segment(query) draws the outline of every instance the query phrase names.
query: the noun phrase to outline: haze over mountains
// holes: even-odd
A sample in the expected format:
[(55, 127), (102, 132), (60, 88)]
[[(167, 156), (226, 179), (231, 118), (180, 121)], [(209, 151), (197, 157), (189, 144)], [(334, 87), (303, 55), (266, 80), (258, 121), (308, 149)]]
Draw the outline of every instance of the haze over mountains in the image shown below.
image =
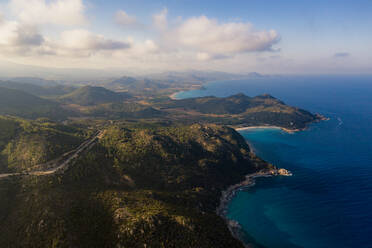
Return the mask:
[(26, 70), (23, 75), (17, 70), (18, 73), (11, 74), (7, 74), (8, 71), (1, 67), (0, 72), (0, 80), (11, 81), (22, 83), (29, 83), (46, 86), (54, 84), (79, 83), (92, 81), (91, 83), (103, 81), (112, 81), (124, 77), (131, 77), (139, 79), (146, 79), (172, 81), (189, 81), (187, 80), (196, 81), (206, 81), (225, 80), (255, 77), (262, 77), (263, 75), (256, 72), (238, 74), (215, 71), (188, 70), (184, 71), (168, 71), (152, 73), (127, 73), (123, 70), (119, 70), (115, 73), (96, 70), (73, 69), (77, 73), (71, 73), (63, 71), (69, 69), (58, 69), (62, 71), (59, 75), (54, 73), (48, 69), (43, 69), (45, 73), (31, 73)]

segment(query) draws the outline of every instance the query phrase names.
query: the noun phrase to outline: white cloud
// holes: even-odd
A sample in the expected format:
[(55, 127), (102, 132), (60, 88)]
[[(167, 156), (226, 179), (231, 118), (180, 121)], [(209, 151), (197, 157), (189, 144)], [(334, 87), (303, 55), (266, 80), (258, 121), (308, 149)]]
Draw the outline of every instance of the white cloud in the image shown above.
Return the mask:
[(153, 53), (157, 52), (159, 48), (157, 44), (152, 40), (146, 40), (145, 42), (134, 45), (134, 50), (139, 54), (144, 54)]
[(220, 54), (211, 54), (204, 52), (198, 52), (196, 56), (197, 60), (202, 61), (206, 61), (220, 59), (225, 59), (233, 57), (231, 56)]
[(201, 52), (197, 54), (197, 59), (201, 61), (206, 61), (211, 59), (211, 58), (210, 54), (202, 52)]
[(119, 40), (108, 39), (101, 35), (95, 34), (83, 29), (71, 30), (62, 32), (59, 39), (57, 40), (46, 37), (40, 34), (35, 26), (29, 26), (13, 21), (4, 21), (0, 26), (0, 55), (25, 56), (53, 55), (75, 57), (88, 57), (100, 52), (106, 52), (106, 54), (121, 50), (126, 50), (130, 48), (131, 43)]
[(22, 25), (17, 22), (13, 21), (7, 21), (3, 20), (0, 24), (0, 52), (8, 54), (20, 54), (27, 55), (32, 52), (38, 49), (43, 45), (44, 41), (44, 37), (39, 33), (37, 28), (33, 26)]
[(78, 29), (76, 30), (71, 30), (62, 32), (60, 41), (58, 42), (59, 46), (59, 50), (64, 54), (72, 54), (79, 52), (84, 52), (88, 55), (101, 51), (110, 51), (121, 50), (130, 48), (130, 44), (127, 42), (114, 40), (105, 38), (104, 36), (92, 33), (87, 30)]
[[(12, 58), (14, 62), (29, 64), (35, 63), (49, 67), (52, 60), (54, 66), (65, 67), (71, 67), (100, 68), (105, 66), (148, 69), (154, 68), (158, 70), (165, 69), (223, 69), (231, 68), (235, 69), (239, 66), (249, 66), (250, 52), (271, 51), (280, 38), (276, 31), (255, 30), (250, 23), (240, 22), (223, 22), (203, 16), (198, 17), (167, 19), (168, 11), (165, 7), (161, 12), (152, 16), (152, 24), (145, 28), (144, 24), (134, 16), (120, 10), (115, 13), (115, 19), (116, 23), (127, 29), (135, 28), (143, 34), (135, 34), (136, 39), (124, 37), (118, 32), (109, 37), (91, 31), (79, 25), (86, 23), (83, 0), (11, 0), (7, 6), (11, 8), (12, 12), (7, 13), (6, 18), (11, 18), (13, 22), (0, 17), (0, 58)], [(50, 27), (43, 24), (59, 25), (60, 27)], [(67, 31), (65, 25), (72, 25)]]
[(128, 14), (124, 11), (122, 10), (118, 10), (115, 15), (115, 19), (116, 23), (125, 28), (142, 28), (143, 26), (136, 18), (135, 16), (132, 16)]
[(161, 31), (165, 31), (168, 27), (168, 23), (167, 16), (168, 12), (167, 8), (164, 8), (161, 12), (154, 15), (153, 16), (153, 26), (157, 29)]
[(11, 0), (9, 4), (10, 9), (12, 14), (17, 17), (19, 21), (29, 24), (51, 24), (72, 26), (73, 25), (81, 25), (87, 22), (83, 12), (85, 8), (82, 0), (54, 0), (46, 2), (45, 0)]
[(273, 46), (281, 39), (279, 35), (275, 30), (265, 31), (258, 31), (253, 28), (252, 24), (239, 22), (220, 23), (214, 19), (210, 19), (205, 16), (201, 16), (185, 20), (182, 24), (169, 31), (166, 38), (169, 42), (188, 48), (195, 49), (201, 52), (200, 58), (207, 58), (206, 53), (210, 55), (221, 55), (230, 56), (235, 54), (249, 52), (268, 51), (273, 50)]

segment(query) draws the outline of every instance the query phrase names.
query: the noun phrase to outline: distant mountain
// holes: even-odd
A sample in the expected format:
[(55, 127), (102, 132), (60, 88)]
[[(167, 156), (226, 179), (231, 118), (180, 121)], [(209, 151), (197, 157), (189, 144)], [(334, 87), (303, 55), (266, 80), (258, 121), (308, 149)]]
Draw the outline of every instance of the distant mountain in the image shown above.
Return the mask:
[(256, 72), (250, 72), (252, 73), (248, 73), (246, 76), (249, 78), (261, 78), (266, 77), (266, 76)]
[(208, 121), (220, 124), (239, 125), (247, 126), (272, 125), (292, 129), (301, 129), (306, 127), (310, 123), (317, 120), (321, 117), (301, 109), (287, 105), (281, 101), (267, 94), (261, 95), (254, 97), (250, 97), (241, 93), (227, 97), (216, 97), (212, 96), (174, 100), (169, 100), (158, 105), (163, 111), (167, 111), (171, 113), (190, 113), (188, 118), (197, 119), (207, 118)]
[(119, 102), (131, 98), (131, 96), (127, 93), (119, 93), (111, 91), (103, 87), (88, 86), (84, 86), (66, 95), (60, 97), (59, 100), (65, 103), (69, 103), (81, 105), (94, 105), (113, 102)]
[(43, 86), (38, 85), (29, 83), (24, 83), (9, 81), (0, 81), (0, 87), (3, 87), (11, 89), (21, 90), (28, 93), (38, 96), (43, 96), (47, 97), (54, 96), (59, 96), (67, 94), (75, 90), (76, 88), (77, 87), (61, 85)]
[(0, 115), (11, 115), (34, 119), (41, 117), (45, 117), (55, 119), (64, 119), (66, 116), (66, 111), (61, 108), (58, 103), (49, 100), (43, 99), (28, 93), (18, 90), (0, 87)]
[(104, 84), (104, 87), (114, 90), (124, 90), (130, 92), (136, 92), (151, 91), (155, 90), (164, 89), (168, 87), (168, 84), (159, 80), (156, 80), (144, 78), (138, 78), (128, 77), (124, 76), (124, 77), (119, 78)]
[(147, 77), (156, 79), (180, 82), (178, 81), (189, 82), (203, 82), (219, 80), (229, 80), (243, 78), (247, 76), (240, 74), (235, 74), (223, 72), (215, 71), (205, 71), (191, 70), (189, 71), (180, 72), (174, 71), (148, 75)]
[(249, 97), (242, 93), (241, 93), (227, 97), (217, 97), (211, 96), (185, 99), (173, 101), (166, 104), (170, 107), (175, 108), (183, 108), (197, 111), (201, 113), (208, 114), (240, 114), (244, 112), (248, 109), (260, 106), (284, 105), (284, 103), (271, 96), (266, 94), (255, 97)]
[(42, 86), (54, 86), (58, 85), (58, 82), (53, 80), (48, 80), (40, 78), (32, 77), (13, 77), (15, 78), (11, 78), (11, 81), (17, 82), (25, 84), (30, 84)]
[(158, 94), (163, 95), (170, 94), (176, 90), (186, 90), (199, 87), (206, 82), (220, 80), (230, 80), (262, 76), (257, 73), (248, 75), (225, 73), (226, 72), (208, 71), (192, 71), (180, 72), (174, 71), (172, 72), (167, 72), (155, 74), (151, 74), (140, 77), (129, 77), (125, 76), (102, 84), (105, 88), (118, 91), (125, 91), (136, 94), (143, 95), (154, 95)]
[(101, 79), (111, 77), (118, 77), (124, 73), (128, 73), (122, 69), (118, 70), (110, 69), (96, 69), (74, 68), (62, 68), (48, 67), (36, 66), (21, 64), (5, 61), (0, 59), (0, 74), (3, 80), (9, 80), (13, 81), (14, 78), (46, 78), (58, 80), (57, 84), (68, 81), (93, 80)]

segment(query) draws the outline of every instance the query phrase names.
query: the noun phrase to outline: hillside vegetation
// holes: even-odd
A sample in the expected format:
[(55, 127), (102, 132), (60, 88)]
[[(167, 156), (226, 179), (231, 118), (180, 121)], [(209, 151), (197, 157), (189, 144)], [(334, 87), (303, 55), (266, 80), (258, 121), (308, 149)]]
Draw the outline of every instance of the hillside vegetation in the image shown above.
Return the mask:
[(190, 121), (201, 120), (208, 122), (238, 126), (248, 126), (271, 125), (293, 129), (300, 129), (304, 128), (311, 122), (318, 120), (320, 117), (309, 112), (301, 109), (289, 106), (277, 99), (267, 94), (254, 97), (250, 97), (243, 94), (237, 94), (229, 97), (204, 97), (165, 101), (155, 105), (159, 106), (161, 110), (166, 111), (177, 117), (189, 119)]
[(73, 127), (69, 127), (44, 120), (36, 121), (32, 121), (16, 118), (0, 116), (0, 172), (19, 171), (23, 171), (32, 169), (37, 165), (47, 162), (78, 146), (83, 139), (84, 131)]
[(138, 103), (128, 102), (123, 102), (119, 103), (110, 103), (97, 105), (83, 109), (81, 112), (89, 116), (109, 118), (110, 119), (144, 119), (165, 117), (166, 113), (158, 110), (150, 106), (143, 105)]
[(229, 185), (241, 181), (245, 174), (262, 169), (271, 169), (269, 165), (253, 156), (243, 138), (233, 129), (211, 125), (201, 125), (141, 128), (119, 124), (115, 124), (108, 128), (100, 142), (94, 149), (83, 157), (63, 175), (38, 178), (31, 177), (9, 181), (0, 181), (0, 243), (8, 247), (155, 247), (243, 247), (241, 243), (231, 236), (223, 220), (214, 213), (219, 200), (220, 192)]

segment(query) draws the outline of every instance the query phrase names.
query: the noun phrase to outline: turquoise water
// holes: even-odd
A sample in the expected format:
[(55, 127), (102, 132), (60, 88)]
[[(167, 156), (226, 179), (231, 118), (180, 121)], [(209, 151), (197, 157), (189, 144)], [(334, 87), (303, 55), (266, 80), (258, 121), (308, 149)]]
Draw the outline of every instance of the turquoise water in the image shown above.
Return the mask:
[(207, 89), (180, 93), (178, 97), (204, 96), (208, 95), (225, 96), (241, 92), (251, 96), (268, 92), (289, 104), (301, 107), (314, 112), (319, 112), (331, 118), (329, 121), (314, 124), (306, 131), (291, 134), (275, 129), (259, 129), (240, 132), (253, 147), (258, 156), (278, 166), (291, 170), (295, 175), (291, 177), (262, 178), (257, 180), (256, 186), (240, 191), (229, 204), (228, 217), (238, 221), (246, 233), (258, 243), (266, 247), (278, 247), (282, 248), (301, 247), (317, 248), (328, 247), (372, 247), (372, 77), (360, 76), (323, 76), (319, 77), (285, 77), (210, 83)]

